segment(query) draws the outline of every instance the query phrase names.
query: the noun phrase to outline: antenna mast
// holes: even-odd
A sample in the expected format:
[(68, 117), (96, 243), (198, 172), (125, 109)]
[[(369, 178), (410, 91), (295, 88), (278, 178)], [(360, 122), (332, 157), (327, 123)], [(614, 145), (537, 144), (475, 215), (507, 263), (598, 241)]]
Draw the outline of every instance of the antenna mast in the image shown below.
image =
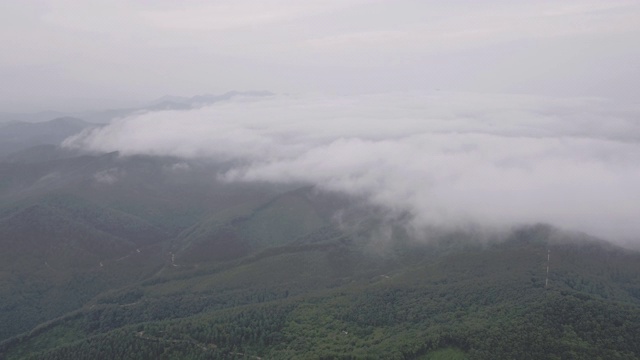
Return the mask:
[(545, 289), (549, 288), (548, 287), (549, 268), (550, 254), (550, 249), (548, 249), (547, 259), (546, 276), (545, 285)]

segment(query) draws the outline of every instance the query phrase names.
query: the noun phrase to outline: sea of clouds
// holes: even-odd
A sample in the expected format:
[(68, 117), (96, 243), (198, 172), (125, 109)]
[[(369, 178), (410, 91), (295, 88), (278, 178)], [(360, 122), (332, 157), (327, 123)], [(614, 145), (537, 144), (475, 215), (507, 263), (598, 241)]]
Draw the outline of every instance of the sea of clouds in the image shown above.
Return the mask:
[(309, 183), (319, 188), (359, 197), (392, 213), (409, 214), (413, 226), (457, 226), (469, 224), (497, 227), (542, 222), (615, 240), (632, 241), (640, 238), (640, 107), (595, 98), (551, 98), (528, 96), (434, 92), (430, 93), (402, 93), (350, 96), (284, 95), (256, 98), (246, 97), (191, 110), (147, 112), (113, 120), (108, 126), (89, 130), (65, 140), (64, 146), (102, 152), (119, 151), (122, 156), (141, 154), (224, 160), (239, 164), (218, 176), (227, 181), (264, 181), (278, 183)]

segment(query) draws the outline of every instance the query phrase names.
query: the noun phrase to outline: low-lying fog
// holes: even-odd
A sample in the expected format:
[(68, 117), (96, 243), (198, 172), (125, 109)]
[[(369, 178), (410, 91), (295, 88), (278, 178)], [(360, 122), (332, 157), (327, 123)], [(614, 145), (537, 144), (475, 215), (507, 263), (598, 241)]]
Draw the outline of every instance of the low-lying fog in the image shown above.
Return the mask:
[(627, 242), (640, 237), (640, 109), (596, 98), (550, 98), (526, 96), (435, 92), (431, 93), (396, 93), (339, 97), (278, 95), (258, 98), (245, 97), (192, 110), (147, 112), (115, 120), (108, 126), (84, 132), (64, 141), (65, 146), (94, 151), (119, 151), (124, 155), (142, 154), (234, 160), (241, 164), (218, 176), (228, 181), (264, 181), (278, 183), (300, 182), (364, 198), (372, 204), (385, 207), (393, 214), (409, 213), (412, 226), (457, 226), (469, 224), (497, 227), (542, 222), (607, 238)]

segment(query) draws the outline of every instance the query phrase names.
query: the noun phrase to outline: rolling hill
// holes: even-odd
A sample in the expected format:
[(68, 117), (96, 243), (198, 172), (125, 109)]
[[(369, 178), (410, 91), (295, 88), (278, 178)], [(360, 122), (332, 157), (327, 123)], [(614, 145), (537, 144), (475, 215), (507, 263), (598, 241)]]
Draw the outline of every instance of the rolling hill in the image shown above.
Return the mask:
[[(7, 359), (121, 358), (126, 359), (295, 358), (468, 359), (566, 359), (573, 358), (632, 359), (640, 357), (640, 348), (636, 338), (640, 331), (640, 254), (582, 234), (569, 233), (544, 225), (521, 226), (482, 241), (471, 231), (433, 233), (428, 242), (405, 231), (403, 225), (385, 219), (351, 199), (305, 186), (277, 186), (260, 183), (224, 183), (215, 176), (229, 165), (158, 157), (121, 157), (116, 154), (68, 154), (49, 157), (34, 149), (0, 164), (0, 321), (2, 325), (0, 355)], [(336, 221), (336, 211), (347, 215)], [(550, 268), (547, 284), (547, 254)]]

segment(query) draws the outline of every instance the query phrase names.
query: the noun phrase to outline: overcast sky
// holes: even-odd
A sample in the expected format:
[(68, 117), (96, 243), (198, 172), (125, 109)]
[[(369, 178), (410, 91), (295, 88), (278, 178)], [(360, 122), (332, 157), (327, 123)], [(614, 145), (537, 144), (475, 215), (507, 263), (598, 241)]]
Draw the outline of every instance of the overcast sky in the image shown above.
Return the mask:
[(509, 1), (349, 0), (106, 1), (54, 0), (7, 0), (0, 3), (0, 111), (75, 110), (84, 107), (115, 106), (150, 100), (163, 95), (188, 95), (225, 92), (229, 90), (268, 90), (279, 93), (351, 94), (396, 91), (430, 91), (436, 89), (485, 93), (517, 93), (572, 97), (593, 96), (634, 102), (640, 90), (640, 0), (616, 0)]

